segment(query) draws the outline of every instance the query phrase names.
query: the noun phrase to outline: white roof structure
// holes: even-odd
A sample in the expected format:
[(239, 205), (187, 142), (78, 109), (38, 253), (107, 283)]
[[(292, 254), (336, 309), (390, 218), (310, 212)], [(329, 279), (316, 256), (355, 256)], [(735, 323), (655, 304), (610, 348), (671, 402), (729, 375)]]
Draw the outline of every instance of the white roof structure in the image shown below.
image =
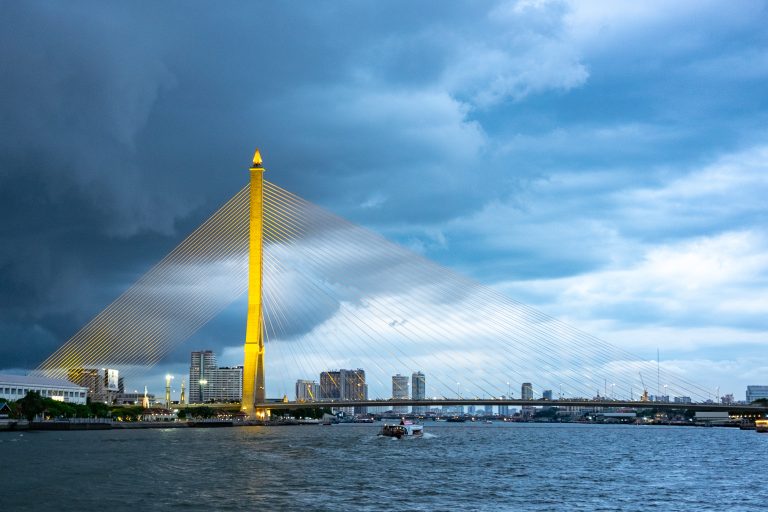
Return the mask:
[(0, 374), (0, 385), (7, 385), (41, 387), (49, 387), (61, 389), (66, 389), (77, 390), (88, 389), (63, 379), (43, 377), (20, 375)]

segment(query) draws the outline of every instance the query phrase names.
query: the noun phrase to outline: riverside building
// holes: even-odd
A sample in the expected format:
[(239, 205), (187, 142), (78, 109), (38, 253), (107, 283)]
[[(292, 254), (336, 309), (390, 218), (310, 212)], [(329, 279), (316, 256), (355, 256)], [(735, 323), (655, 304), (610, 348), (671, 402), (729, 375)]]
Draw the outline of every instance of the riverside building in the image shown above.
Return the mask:
[[(328, 371), (320, 373), (319, 395), (321, 400), (346, 401), (354, 400), (357, 401), (367, 400), (368, 396), (368, 387), (366, 382), (365, 371), (361, 369), (352, 370), (344, 369)], [(344, 412), (359, 414), (366, 414), (367, 408), (363, 406), (357, 406), (353, 408), (345, 408)]]
[(296, 383), (296, 402), (309, 402), (316, 401), (319, 397), (319, 385), (316, 381), (299, 379)]
[(191, 355), (189, 375), (189, 403), (224, 402), (233, 402), (240, 401), (242, 397), (243, 366), (227, 367), (218, 367), (216, 361), (215, 354), (209, 350), (193, 351)]
[[(408, 399), (409, 395), (408, 390), (408, 377), (398, 374), (392, 377), (392, 399)], [(394, 412), (403, 414), (408, 413), (408, 406), (394, 406), (393, 409)]]
[[(411, 398), (414, 400), (423, 400), (426, 398), (425, 379), (425, 374), (419, 371), (420, 372), (414, 372), (411, 377)], [(411, 411), (415, 414), (424, 414), (428, 411), (426, 406), (414, 406)]]
[(88, 394), (92, 402), (100, 402), (110, 404), (115, 403), (120, 393), (124, 391), (122, 378), (120, 378), (118, 370), (112, 369), (84, 368), (73, 368), (68, 371), (68, 380), (77, 385), (88, 388)]
[(521, 399), (524, 400), (532, 400), (533, 398), (533, 391), (532, 384), (527, 382), (522, 384), (521, 389)]
[(63, 379), (57, 379), (41, 377), (10, 375), (0, 375), (0, 397), (9, 401), (16, 401), (21, 399), (30, 391), (39, 393), (42, 397), (68, 403), (86, 404), (88, 395), (88, 388)]
[(746, 391), (746, 401), (748, 404), (756, 400), (761, 399), (768, 399), (768, 385), (748, 385)]

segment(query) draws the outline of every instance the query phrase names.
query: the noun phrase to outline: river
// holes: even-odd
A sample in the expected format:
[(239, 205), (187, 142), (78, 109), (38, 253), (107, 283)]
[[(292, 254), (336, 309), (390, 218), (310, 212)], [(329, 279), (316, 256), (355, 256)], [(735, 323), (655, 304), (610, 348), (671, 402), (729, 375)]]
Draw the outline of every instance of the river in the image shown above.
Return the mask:
[(764, 462), (768, 449), (768, 435), (738, 429), (612, 425), (540, 424), (452, 424), (427, 422), (424, 438), (398, 440), (376, 436), (380, 425), (261, 427), (0, 433), (0, 510), (118, 511), (159, 510), (209, 511), (294, 510), (396, 510), (761, 510), (768, 506)]

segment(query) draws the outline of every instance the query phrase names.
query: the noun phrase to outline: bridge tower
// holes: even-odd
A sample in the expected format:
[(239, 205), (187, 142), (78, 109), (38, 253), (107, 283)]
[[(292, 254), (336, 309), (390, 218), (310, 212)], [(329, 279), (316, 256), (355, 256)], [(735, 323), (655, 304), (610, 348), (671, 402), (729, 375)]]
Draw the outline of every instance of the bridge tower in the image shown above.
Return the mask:
[(246, 335), (244, 350), (243, 388), (241, 410), (250, 418), (264, 419), (268, 411), (261, 408), (255, 408), (256, 403), (265, 403), (264, 351), (264, 329), (262, 296), (263, 274), (263, 176), (264, 170), (260, 153), (257, 148), (253, 158), (253, 163), (250, 169), (250, 231), (248, 305)]

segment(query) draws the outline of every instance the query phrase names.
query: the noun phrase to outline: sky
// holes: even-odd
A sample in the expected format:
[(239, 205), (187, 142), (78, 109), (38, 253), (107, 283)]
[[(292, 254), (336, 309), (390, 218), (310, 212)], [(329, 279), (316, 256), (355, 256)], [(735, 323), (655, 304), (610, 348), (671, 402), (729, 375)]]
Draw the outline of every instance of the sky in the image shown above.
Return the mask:
[[(254, 147), (261, 147), (270, 181), (448, 267), (645, 358), (656, 358), (699, 377), (698, 381), (743, 399), (746, 384), (768, 384), (768, 252), (768, 36), (766, 3), (746, 0), (731, 5), (712, 1), (646, 2), (548, 1), (446, 2), (230, 2), (214, 8), (204, 2), (0, 2), (0, 372), (32, 369), (131, 284), (243, 186)], [(225, 363), (236, 364), (246, 325), (239, 311), (228, 310), (156, 370), (185, 372), (190, 348), (215, 348)]]

